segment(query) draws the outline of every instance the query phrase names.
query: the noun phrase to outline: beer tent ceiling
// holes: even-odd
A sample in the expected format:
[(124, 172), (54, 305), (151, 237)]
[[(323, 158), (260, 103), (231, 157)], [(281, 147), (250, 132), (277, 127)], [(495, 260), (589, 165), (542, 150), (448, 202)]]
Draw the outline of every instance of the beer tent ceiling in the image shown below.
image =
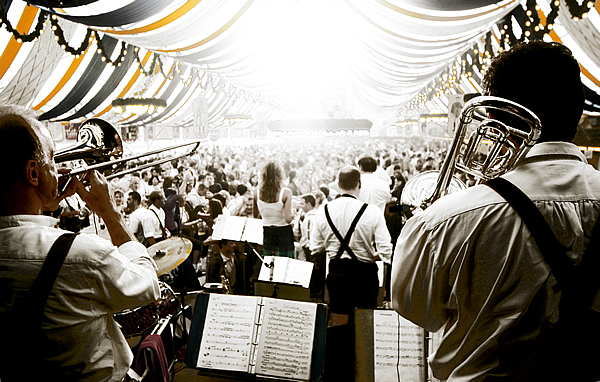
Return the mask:
[[(385, 125), (421, 110), (447, 112), (447, 94), (478, 92), (482, 72), (490, 57), (527, 36), (561, 41), (571, 48), (582, 66), (582, 76), (588, 92), (587, 110), (598, 109), (600, 20), (595, 2), (584, 2), (580, 7), (577, 0), (556, 2), (502, 0), (187, 0), (41, 0), (37, 1), (3, 0), (3, 10), (0, 15), (4, 24), (0, 34), (0, 102), (18, 104), (40, 110), (42, 120), (75, 122), (97, 116), (122, 125), (163, 124), (191, 126), (202, 109), (207, 114), (209, 127), (216, 128), (233, 119), (256, 119), (258, 114), (270, 119), (349, 118), (366, 119)], [(117, 114), (110, 103), (117, 98), (135, 98), (166, 99), (166, 109), (159, 113)]]

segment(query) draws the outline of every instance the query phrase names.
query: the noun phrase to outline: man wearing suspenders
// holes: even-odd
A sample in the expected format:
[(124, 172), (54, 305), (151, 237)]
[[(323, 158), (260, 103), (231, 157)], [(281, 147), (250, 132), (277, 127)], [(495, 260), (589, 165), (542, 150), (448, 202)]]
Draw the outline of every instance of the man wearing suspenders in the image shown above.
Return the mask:
[(360, 171), (354, 167), (348, 166), (341, 169), (338, 176), (338, 185), (342, 194), (317, 212), (311, 228), (311, 246), (312, 255), (325, 252), (329, 260), (329, 270), (326, 281), (330, 297), (329, 307), (332, 313), (332, 321), (334, 325), (347, 323), (355, 307), (376, 308), (379, 284), (376, 260), (390, 261), (392, 250), (391, 239), (382, 213), (376, 206), (361, 202), (357, 198), (360, 193)]

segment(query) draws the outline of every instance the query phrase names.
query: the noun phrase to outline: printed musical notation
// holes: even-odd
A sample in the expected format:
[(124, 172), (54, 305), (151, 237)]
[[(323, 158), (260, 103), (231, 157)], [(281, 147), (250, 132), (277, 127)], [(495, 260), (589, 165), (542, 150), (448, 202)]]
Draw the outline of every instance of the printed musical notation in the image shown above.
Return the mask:
[(263, 234), (263, 227), (261, 219), (233, 216), (228, 216), (220, 215), (215, 221), (213, 228), (212, 239), (217, 240), (226, 240), (255, 243), (262, 246)]
[[(264, 261), (259, 274), (259, 281), (271, 281), (281, 283), (301, 286), (304, 288), (308, 288), (310, 284), (310, 281), (314, 264), (311, 262), (303, 261), (285, 257), (269, 256), (265, 256)], [(273, 273), (271, 270), (266, 264), (273, 264)]]
[(272, 299), (265, 299), (264, 314), (262, 325), (262, 333), (259, 343), (256, 373), (261, 374), (303, 380), (309, 380), (315, 326), (316, 304), (302, 302)]
[(248, 296), (237, 296), (214, 294), (210, 298), (208, 306), (204, 332), (201, 343), (197, 367), (247, 372), (249, 363), (253, 335), (255, 328), (254, 322), (257, 315), (257, 305), (256, 298)]
[(401, 381), (418, 382), (423, 381), (423, 371), (426, 361), (424, 357), (424, 333), (422, 329), (401, 317), (395, 311), (385, 310), (374, 310), (373, 314), (374, 336), (374, 357), (375, 381), (398, 381), (399, 376)]

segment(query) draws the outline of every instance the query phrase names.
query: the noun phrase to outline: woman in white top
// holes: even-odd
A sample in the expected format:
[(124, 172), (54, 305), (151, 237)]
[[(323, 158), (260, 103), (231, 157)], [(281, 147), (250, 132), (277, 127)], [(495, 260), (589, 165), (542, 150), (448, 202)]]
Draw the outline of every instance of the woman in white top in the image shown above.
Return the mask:
[(280, 256), (294, 258), (294, 238), (292, 226), (290, 224), (293, 219), (291, 208), (292, 204), (292, 194), (291, 190), (283, 186), (284, 174), (282, 167), (275, 161), (269, 161), (262, 169), (260, 181), (258, 185), (254, 199), (254, 214), (257, 218), (261, 217), (263, 221), (263, 255)]

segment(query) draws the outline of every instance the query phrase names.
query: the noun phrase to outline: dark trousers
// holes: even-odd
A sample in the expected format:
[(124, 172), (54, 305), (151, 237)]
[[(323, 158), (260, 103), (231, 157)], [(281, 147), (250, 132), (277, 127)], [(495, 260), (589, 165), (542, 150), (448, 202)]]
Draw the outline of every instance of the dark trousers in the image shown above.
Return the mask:
[(326, 281), (330, 300), (329, 307), (332, 313), (352, 315), (355, 307), (376, 309), (379, 289), (379, 283), (377, 271), (377, 265), (374, 263), (364, 263), (358, 260), (346, 259), (332, 259), (329, 264), (329, 272)]

